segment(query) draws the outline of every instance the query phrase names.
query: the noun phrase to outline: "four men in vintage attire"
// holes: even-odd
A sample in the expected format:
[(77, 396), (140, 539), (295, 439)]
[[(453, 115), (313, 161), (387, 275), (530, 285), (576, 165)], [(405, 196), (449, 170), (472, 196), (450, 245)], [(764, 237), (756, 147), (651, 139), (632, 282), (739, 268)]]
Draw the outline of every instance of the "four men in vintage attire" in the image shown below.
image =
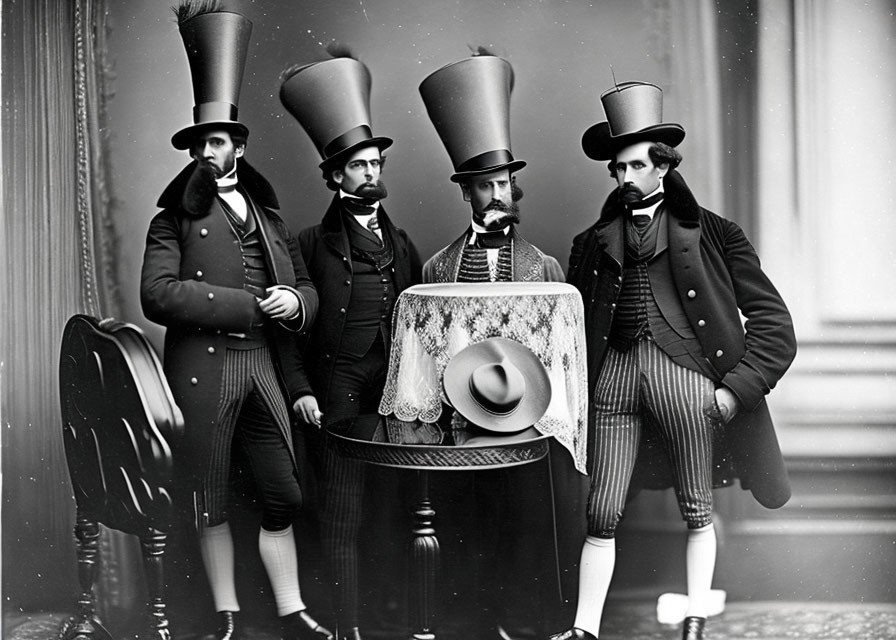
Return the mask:
[(174, 444), (176, 467), (185, 482), (184, 492), (176, 497), (182, 505), (190, 494), (199, 533), (201, 553), (219, 619), (215, 640), (232, 640), (240, 635), (234, 546), (227, 513), (232, 442), (239, 441), (247, 452), (263, 504), (258, 550), (268, 576), (286, 638), (321, 639), (331, 637), (308, 613), (300, 591), (296, 543), (292, 526), (293, 513), (303, 504), (291, 429), (292, 404), (302, 392), (297, 336), (312, 325), (319, 305), (298, 245), (284, 222), (274, 211), (279, 205), (272, 187), (244, 158), (249, 129), (237, 120), (238, 96), (252, 24), (240, 14), (182, 4), (177, 12), (179, 27), (190, 61), (195, 96), (194, 123), (174, 134), (173, 147), (188, 151), (194, 160), (167, 186), (158, 203), (163, 209), (149, 225), (141, 279), (141, 299), (145, 317), (166, 327), (164, 359), (165, 372), (186, 424), (183, 437)]
[[(165, 370), (187, 426), (174, 451), (198, 525), (201, 553), (220, 623), (214, 639), (233, 640), (240, 636), (233, 542), (227, 516), (231, 444), (245, 445), (263, 504), (259, 547), (286, 638), (334, 638), (309, 615), (301, 595), (292, 517), (303, 501), (291, 431), (292, 417), (326, 429), (323, 438), (324, 467), (323, 544), (332, 569), (339, 639), (360, 640), (358, 540), (367, 467), (336, 452), (329, 433), (380, 443), (388, 440), (378, 409), (388, 365), (393, 307), (400, 292), (418, 282), (564, 281), (559, 263), (520, 236), (517, 172), (527, 164), (511, 154), (508, 111), (514, 73), (506, 59), (480, 54), (437, 70), (419, 85), (423, 101), (454, 166), (453, 176), (473, 214), (463, 234), (422, 265), (414, 243), (389, 220), (381, 202), (387, 194), (381, 176), (391, 139), (372, 135), (369, 113), (370, 73), (361, 62), (346, 56), (291, 68), (281, 75), (281, 101), (314, 141), (333, 200), (320, 223), (301, 231), (297, 242), (279, 216), (273, 188), (244, 158), (249, 129), (237, 120), (238, 96), (252, 24), (241, 15), (185, 0), (177, 12), (194, 84), (194, 124), (175, 133), (171, 143), (194, 159), (165, 189), (147, 234), (140, 295), (146, 317), (165, 326)], [(535, 467), (481, 474), (473, 491), (503, 533), (494, 550), (502, 555), (476, 597), (492, 617), (480, 637), (538, 638), (564, 614), (556, 576), (576, 564), (555, 553), (581, 544), (577, 609), (572, 627), (553, 639), (596, 639), (615, 561), (614, 535), (629, 495), (640, 488), (674, 487), (689, 532), (686, 557), (689, 604), (682, 637), (702, 639), (716, 552), (711, 490), (738, 477), (764, 507), (780, 507), (790, 498), (788, 480), (764, 398), (792, 362), (796, 346), (790, 314), (738, 225), (700, 207), (677, 170), (683, 127), (662, 121), (662, 91), (652, 84), (635, 82), (618, 85), (601, 96), (608, 120), (588, 129), (581, 142), (588, 158), (607, 162), (617, 184), (594, 225), (574, 238), (567, 280), (579, 289), (584, 300), (594, 462), (586, 518), (580, 517), (582, 477), (562, 447), (552, 447), (550, 478)]]
[(335, 58), (290, 69), (283, 74), (280, 96), (282, 103), (306, 130), (323, 159), (320, 165), (327, 186), (336, 193), (320, 224), (302, 230), (299, 239), (309, 272), (320, 298), (320, 309), (303, 357), (301, 398), (297, 401), (298, 416), (308, 424), (324, 425), (324, 462), (323, 543), (333, 574), (338, 636), (359, 640), (359, 539), (368, 465), (337, 453), (330, 433), (357, 439), (384, 442), (387, 438), (378, 410), (386, 378), (390, 346), (392, 311), (397, 297), (405, 288), (420, 282), (421, 262), (411, 238), (392, 223), (381, 203), (387, 194), (381, 175), (386, 160), (382, 152), (392, 144), (391, 138), (372, 136), (369, 112), (370, 74), (366, 66), (352, 57)]
[(588, 536), (582, 549), (578, 608), (573, 629), (553, 637), (559, 640), (596, 638), (615, 561), (614, 535), (630, 490), (673, 486), (688, 530), (686, 557), (688, 604), (683, 632), (685, 640), (702, 639), (716, 554), (716, 540), (712, 517), (712, 489), (739, 479), (762, 505), (777, 509), (790, 498), (790, 486), (765, 399), (795, 357), (796, 342), (789, 312), (742, 230), (736, 224), (700, 207), (676, 168), (683, 158), (675, 148), (686, 135), (681, 125), (662, 122), (662, 91), (655, 85), (633, 81), (614, 87), (600, 96), (608, 119), (587, 129), (581, 142), (587, 157), (606, 162), (619, 187), (608, 198), (596, 224), (574, 238), (567, 280), (581, 291), (585, 306), (590, 396), (593, 400), (594, 465), (588, 507)]

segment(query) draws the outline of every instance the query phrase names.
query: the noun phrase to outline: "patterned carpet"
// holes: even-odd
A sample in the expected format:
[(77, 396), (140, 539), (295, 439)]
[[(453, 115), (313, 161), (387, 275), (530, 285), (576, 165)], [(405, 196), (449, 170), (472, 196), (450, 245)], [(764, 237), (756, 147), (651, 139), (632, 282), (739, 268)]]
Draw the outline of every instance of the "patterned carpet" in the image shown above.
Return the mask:
[[(724, 613), (710, 619), (707, 625), (706, 640), (840, 640), (883, 640), (896, 639), (896, 604), (831, 603), (821, 602), (802, 603), (762, 602), (729, 603)], [(650, 603), (611, 602), (606, 609), (601, 640), (677, 640), (681, 633), (676, 627), (660, 625), (656, 621), (654, 604)], [(48, 640), (56, 637), (65, 616), (58, 614), (37, 614), (28, 616), (4, 617), (3, 637), (9, 640)], [(410, 634), (394, 631), (386, 633), (367, 633), (364, 637), (372, 640), (407, 640)], [(246, 636), (255, 640), (276, 640), (277, 636), (269, 631), (253, 629)], [(438, 640), (470, 640), (452, 633), (449, 624), (437, 635)]]

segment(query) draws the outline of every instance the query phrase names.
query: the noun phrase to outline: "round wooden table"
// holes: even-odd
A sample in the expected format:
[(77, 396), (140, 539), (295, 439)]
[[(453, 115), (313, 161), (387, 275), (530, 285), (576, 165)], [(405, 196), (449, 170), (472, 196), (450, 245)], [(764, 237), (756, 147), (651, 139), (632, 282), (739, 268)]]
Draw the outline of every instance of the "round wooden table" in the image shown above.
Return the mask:
[(436, 593), (440, 560), (440, 549), (434, 525), (435, 507), (429, 495), (429, 473), (437, 471), (471, 471), (511, 467), (533, 463), (546, 457), (549, 450), (548, 436), (540, 436), (532, 439), (485, 446), (407, 445), (356, 440), (328, 432), (338, 454), (367, 463), (387, 467), (415, 470), (418, 475), (418, 497), (413, 508), (410, 551), (411, 583), (408, 590), (411, 595), (411, 639), (416, 640), (435, 640), (434, 624), (435, 616), (434, 600)]

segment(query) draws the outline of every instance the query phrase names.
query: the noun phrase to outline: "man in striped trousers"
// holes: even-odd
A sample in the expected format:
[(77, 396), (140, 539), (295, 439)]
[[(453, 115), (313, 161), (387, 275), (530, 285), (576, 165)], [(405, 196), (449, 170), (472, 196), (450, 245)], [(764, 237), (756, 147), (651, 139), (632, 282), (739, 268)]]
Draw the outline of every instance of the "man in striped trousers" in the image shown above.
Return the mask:
[[(583, 150), (592, 160), (606, 160), (618, 186), (606, 202), (597, 223), (574, 239), (567, 279), (581, 291), (584, 300), (594, 444), (587, 520), (588, 534), (581, 553), (579, 598), (573, 628), (551, 637), (555, 640), (589, 640), (598, 637), (601, 617), (615, 562), (615, 532), (623, 514), (627, 494), (642, 488), (673, 487), (688, 530), (686, 562), (689, 603), (681, 635), (685, 640), (702, 640), (716, 553), (716, 541), (712, 518), (712, 489), (739, 479), (766, 508), (781, 507), (790, 497), (789, 483), (764, 397), (788, 368), (795, 355), (796, 343), (790, 315), (778, 292), (761, 269), (755, 252), (738, 225), (700, 207), (676, 169), (682, 158), (675, 148), (685, 136), (681, 125), (661, 122), (662, 91), (648, 83), (623, 83), (600, 96), (609, 121), (592, 126), (583, 136)], [(649, 450), (662, 452), (652, 459), (644, 453)]]
[(235, 640), (245, 635), (237, 584), (237, 551), (230, 527), (228, 507), (232, 444), (239, 442), (246, 453), (263, 507), (257, 549), (271, 586), (284, 637), (289, 640), (325, 640), (332, 635), (309, 615), (300, 590), (298, 557), (292, 519), (304, 503), (290, 418), (300, 395), (298, 336), (312, 325), (319, 299), (307, 272), (298, 243), (275, 210), (280, 206), (271, 184), (244, 159), (249, 129), (237, 119), (237, 99), (252, 23), (240, 14), (219, 9), (213, 3), (182, 2), (176, 10), (179, 30), (190, 59), (195, 95), (194, 124), (176, 132), (171, 141), (176, 149), (188, 151), (193, 160), (170, 182), (157, 203), (163, 208), (149, 223), (141, 279), (141, 303), (146, 318), (165, 327), (164, 370), (185, 422), (184, 434), (171, 444), (180, 484), (174, 498), (185, 513), (193, 510), (202, 559), (217, 614), (218, 627), (208, 639)]

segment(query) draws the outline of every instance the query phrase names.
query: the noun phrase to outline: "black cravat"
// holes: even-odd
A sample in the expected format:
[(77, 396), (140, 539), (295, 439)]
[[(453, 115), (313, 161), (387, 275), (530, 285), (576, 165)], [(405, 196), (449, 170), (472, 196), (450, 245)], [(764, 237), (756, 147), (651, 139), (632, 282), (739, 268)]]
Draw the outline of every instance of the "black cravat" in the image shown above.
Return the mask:
[(627, 203), (626, 207), (630, 210), (646, 209), (660, 202), (664, 196), (664, 192), (660, 191), (648, 197), (633, 203)]
[(475, 244), (476, 247), (489, 249), (502, 247), (509, 243), (509, 233), (505, 233), (504, 229), (496, 231), (480, 232), (474, 232), (476, 237)]
[(365, 203), (359, 199), (342, 197), (341, 199), (341, 203), (345, 210), (353, 215), (368, 215), (373, 214), (377, 209), (373, 206)]

